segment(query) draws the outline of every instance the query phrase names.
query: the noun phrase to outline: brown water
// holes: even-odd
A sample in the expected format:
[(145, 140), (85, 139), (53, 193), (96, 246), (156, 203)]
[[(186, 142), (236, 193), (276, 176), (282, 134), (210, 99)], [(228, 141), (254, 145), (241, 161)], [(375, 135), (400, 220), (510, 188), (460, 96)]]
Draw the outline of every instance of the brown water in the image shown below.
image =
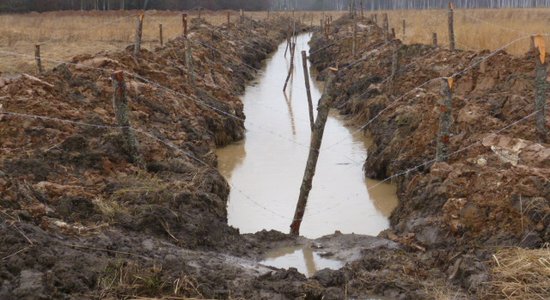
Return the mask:
[[(282, 91), (289, 64), (289, 57), (284, 58), (285, 44), (281, 44), (257, 78), (247, 89), (243, 98), (247, 131), (245, 140), (218, 150), (219, 169), (232, 186), (228, 207), (228, 223), (244, 233), (253, 233), (264, 229), (288, 232), (296, 204), (309, 150), (310, 132), (307, 103), (300, 54), (302, 50), (308, 51), (309, 33), (298, 37), (296, 51), (299, 57), (292, 81), (286, 95)], [(395, 186), (382, 183), (369, 191), (368, 188), (379, 182), (364, 178), (362, 167), (369, 141), (360, 133), (352, 136), (352, 129), (345, 126), (345, 122), (333, 112), (327, 122), (317, 169), (300, 233), (309, 238), (316, 238), (336, 232), (376, 235), (389, 226), (388, 216), (397, 204)], [(315, 104), (321, 95), (321, 90), (317, 83), (312, 79), (312, 95)]]

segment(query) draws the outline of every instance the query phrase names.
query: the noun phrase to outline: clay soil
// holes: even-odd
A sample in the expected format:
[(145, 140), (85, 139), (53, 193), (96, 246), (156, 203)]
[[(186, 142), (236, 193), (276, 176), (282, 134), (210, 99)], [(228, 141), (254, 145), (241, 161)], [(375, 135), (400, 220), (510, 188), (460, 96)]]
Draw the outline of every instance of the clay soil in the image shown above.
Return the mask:
[[(180, 37), (153, 51), (142, 50), (137, 60), (132, 57), (133, 45), (122, 51), (79, 56), (37, 77), (22, 75), (0, 79), (0, 136), (2, 143), (0, 179), (0, 299), (141, 299), (146, 298), (275, 299), (363, 299), (372, 294), (401, 299), (472, 298), (498, 298), (504, 296), (492, 288), (492, 256), (499, 248), (514, 246), (535, 250), (549, 241), (549, 149), (537, 140), (532, 119), (498, 131), (533, 112), (533, 56), (513, 57), (502, 51), (493, 55), (484, 67), (467, 72), (456, 80), (453, 115), (455, 122), (450, 142), (451, 152), (479, 142), (451, 157), (447, 163), (430, 163), (410, 169), (434, 158), (438, 113), (436, 109), (441, 82), (433, 81), (403, 98), (399, 97), (432, 77), (447, 76), (489, 53), (455, 52), (419, 45), (401, 45), (398, 39), (385, 43), (381, 30), (370, 21), (360, 20), (359, 57), (351, 57), (350, 19), (336, 20), (328, 41), (319, 31), (313, 37), (311, 59), (322, 80), (330, 66), (340, 68), (334, 89), (328, 92), (337, 97), (335, 107), (358, 126), (382, 112), (367, 128), (374, 139), (365, 167), (367, 176), (382, 179), (410, 170), (394, 179), (399, 189), (400, 205), (391, 217), (391, 229), (376, 237), (336, 234), (312, 241), (272, 231), (243, 235), (227, 225), (226, 203), (230, 187), (217, 170), (214, 149), (244, 138), (242, 103), (238, 97), (265, 57), (285, 38), (290, 19), (278, 18), (265, 21), (245, 20), (243, 24), (230, 28), (194, 21), (190, 29), (195, 86), (186, 63), (184, 40)], [(281, 245), (314, 244), (324, 255), (349, 262), (340, 270), (321, 270), (309, 279), (294, 269), (280, 270), (257, 264), (265, 251)], [(115, 123), (110, 76), (113, 70), (126, 70), (131, 125), (138, 140), (142, 163), (134, 162)], [(384, 81), (391, 68), (391, 52), (397, 46), (402, 67), (391, 85)]]

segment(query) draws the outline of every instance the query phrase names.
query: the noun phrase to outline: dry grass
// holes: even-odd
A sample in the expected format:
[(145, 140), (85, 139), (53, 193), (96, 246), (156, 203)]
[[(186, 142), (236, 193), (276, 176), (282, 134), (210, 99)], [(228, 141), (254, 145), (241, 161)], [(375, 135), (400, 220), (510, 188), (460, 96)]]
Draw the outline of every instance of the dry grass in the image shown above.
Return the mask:
[[(486, 49), (495, 50), (512, 41), (533, 34), (547, 32), (548, 23), (550, 19), (550, 9), (481, 9), (477, 10), (455, 10), (455, 33), (458, 48), (468, 50), (481, 50)], [(447, 10), (426, 10), (424, 11), (388, 11), (390, 26), (396, 29), (397, 38), (403, 39), (402, 20), (406, 20), (406, 31), (404, 39), (405, 43), (415, 43), (432, 44), (432, 32), (437, 32), (440, 45), (448, 46)], [(506, 50), (510, 53), (518, 55), (524, 54), (529, 48), (531, 41), (527, 38), (511, 46)], [(382, 19), (379, 12), (378, 21), (381, 25)]]
[[(119, 50), (134, 42), (135, 23), (139, 11), (111, 11), (109, 12), (63, 12), (35, 13), (12, 15), (0, 15), (0, 72), (6, 73), (35, 72), (34, 51), (35, 44), (41, 44), (41, 51), (45, 68), (49, 69), (58, 64), (54, 61), (66, 61), (79, 54), (92, 54), (102, 51)], [(143, 47), (149, 49), (159, 46), (159, 24), (163, 24), (164, 41), (177, 37), (182, 31), (181, 12), (159, 11), (147, 11), (144, 23), (143, 36)], [(227, 23), (227, 13), (231, 14), (232, 22), (237, 22), (238, 12), (232, 11), (219, 11), (217, 12), (202, 12), (202, 17), (216, 26)], [(318, 12), (298, 13), (294, 16), (302, 18), (306, 23), (318, 24), (322, 13)], [(246, 12), (245, 15), (254, 19), (267, 19), (267, 12)], [(198, 12), (189, 12), (190, 19), (198, 18)], [(284, 13), (271, 13), (271, 17)], [(5, 52), (13, 52), (21, 55), (10, 54)], [(340, 13), (332, 13), (336, 18)]]
[(532, 250), (519, 248), (499, 250), (493, 257), (492, 281), (488, 283), (487, 294), (488, 298), (523, 299), (547, 299), (550, 294), (550, 248), (545, 248)]

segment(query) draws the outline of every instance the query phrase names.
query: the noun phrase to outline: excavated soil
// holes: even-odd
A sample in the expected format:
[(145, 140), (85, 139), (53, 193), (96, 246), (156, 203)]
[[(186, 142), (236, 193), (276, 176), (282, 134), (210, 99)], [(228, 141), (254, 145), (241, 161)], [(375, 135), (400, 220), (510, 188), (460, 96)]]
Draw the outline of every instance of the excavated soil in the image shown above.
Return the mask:
[[(535, 58), (532, 52), (520, 57), (511, 56), (504, 51), (488, 52), (454, 51), (423, 45), (405, 45), (396, 39), (385, 40), (383, 30), (370, 20), (358, 20), (358, 55), (352, 53), (353, 20), (344, 18), (334, 22), (329, 39), (319, 31), (312, 40), (311, 59), (321, 79), (326, 77), (329, 67), (338, 68), (336, 85), (331, 93), (337, 96), (334, 106), (356, 126), (361, 128), (374, 139), (364, 166), (366, 176), (382, 180), (390, 177), (398, 186), (399, 207), (391, 215), (391, 229), (379, 235), (405, 244), (406, 253), (387, 251), (366, 254), (364, 260), (352, 264), (352, 277), (366, 280), (376, 292), (388, 292), (388, 285), (404, 297), (428, 297), (410, 292), (428, 292), (429, 297), (448, 294), (468, 298), (499, 298), (505, 295), (491, 291), (490, 270), (495, 264), (491, 255), (499, 249), (513, 246), (528, 249), (541, 248), (550, 241), (550, 147), (537, 137), (534, 115), (534, 92)], [(443, 98), (441, 77), (448, 77), (464, 70), (454, 78), (452, 117), (454, 121), (449, 144), (451, 154), (446, 162), (435, 162), (436, 138), (439, 125), (439, 104)], [(394, 79), (390, 80), (393, 51), (397, 51), (399, 65)], [(394, 278), (385, 282), (382, 277), (389, 273)], [(547, 279), (540, 283), (549, 288)]]
[[(342, 18), (333, 24), (329, 41), (318, 31), (314, 35), (310, 57), (322, 80), (330, 67), (340, 68), (332, 94), (336, 96), (335, 107), (358, 127), (379, 114), (367, 127), (374, 141), (365, 164), (366, 176), (380, 179), (395, 176), (400, 204), (391, 217), (391, 228), (376, 237), (335, 234), (312, 241), (272, 231), (243, 235), (227, 225), (226, 203), (230, 187), (216, 169), (215, 148), (244, 138), (243, 107), (238, 97), (263, 60), (284, 39), (290, 20), (279, 18), (260, 22), (245, 20), (241, 26), (217, 27), (195, 20), (190, 30), (196, 86), (192, 85), (186, 64), (184, 40), (179, 38), (151, 52), (143, 50), (137, 60), (132, 57), (133, 46), (119, 52), (80, 56), (37, 77), (25, 75), (0, 79), (0, 135), (2, 143), (0, 174), (0, 299), (126, 299), (148, 297), (239, 299), (364, 299), (371, 295), (382, 295), (391, 299), (488, 298), (491, 280), (492, 254), (502, 247), (538, 248), (549, 241), (550, 150), (536, 138), (533, 118), (521, 119), (533, 112), (534, 64), (532, 53), (520, 58), (498, 51), (483, 64), (457, 77), (453, 100), (454, 124), (450, 141), (451, 152), (466, 148), (442, 163), (433, 163), (441, 81), (424, 82), (465, 68), (490, 52), (449, 51), (422, 45), (402, 45), (398, 39), (385, 43), (381, 30), (371, 21), (359, 20), (358, 58), (351, 57), (351, 20)], [(321, 270), (309, 279), (295, 269), (279, 270), (256, 263), (269, 248), (309, 245), (324, 256), (348, 262), (342, 270)], [(113, 117), (111, 71), (126, 70), (131, 123), (138, 140), (143, 162), (134, 162)], [(392, 49), (398, 46), (400, 67), (393, 82), (385, 81), (391, 70)]]

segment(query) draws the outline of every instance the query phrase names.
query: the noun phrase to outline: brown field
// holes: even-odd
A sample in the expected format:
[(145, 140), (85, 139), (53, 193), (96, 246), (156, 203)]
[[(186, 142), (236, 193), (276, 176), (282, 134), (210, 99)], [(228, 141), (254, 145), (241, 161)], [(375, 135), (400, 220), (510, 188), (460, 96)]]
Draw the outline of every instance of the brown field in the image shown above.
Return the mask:
[[(56, 65), (60, 61), (65, 61), (79, 54), (91, 54), (103, 51), (120, 50), (134, 41), (135, 23), (139, 11), (111, 11), (109, 12), (63, 12), (35, 13), (12, 15), (0, 15), (0, 72), (6, 73), (35, 72), (34, 50), (35, 44), (41, 44), (41, 51), (44, 67), (48, 69)], [(159, 24), (163, 24), (164, 40), (172, 39), (182, 33), (181, 12), (161, 11), (147, 11), (145, 16), (143, 34), (143, 47), (149, 49), (159, 46)], [(202, 12), (202, 16), (209, 22), (215, 25), (225, 24), (227, 20), (227, 12), (231, 14), (232, 22), (237, 22), (239, 12), (233, 11), (219, 11), (217, 12)], [(317, 24), (323, 13), (317, 12), (299, 13), (295, 14), (307, 22)], [(267, 12), (245, 12), (246, 16), (256, 19), (262, 19), (267, 18)], [(199, 17), (197, 11), (189, 13), (191, 19)], [(343, 13), (335, 12), (331, 13), (336, 17)], [(282, 13), (270, 13), (273, 15)]]
[[(468, 50), (495, 50), (517, 39), (523, 38), (533, 34), (545, 34), (550, 20), (550, 9), (481, 9), (477, 10), (455, 10), (455, 31), (457, 48)], [(402, 39), (406, 44), (415, 43), (432, 44), (432, 33), (438, 33), (439, 45), (447, 47), (448, 41), (447, 10), (410, 11), (388, 11), (390, 26), (395, 28), (397, 38)], [(506, 48), (509, 53), (520, 55), (529, 50), (530, 40), (526, 38)], [(405, 19), (407, 29), (403, 37), (402, 24)], [(381, 14), (379, 13), (378, 20), (381, 25)]]
[[(34, 45), (41, 44), (43, 63), (46, 68), (51, 68), (59, 61), (65, 61), (78, 54), (93, 53), (122, 49), (133, 42), (137, 11), (111, 11), (109, 12), (65, 12), (35, 13), (0, 16), (0, 72), (6, 73), (35, 72)], [(469, 50), (496, 49), (514, 40), (536, 33), (544, 33), (550, 18), (550, 9), (503, 9), (499, 10), (455, 10), (455, 29), (458, 48)], [(388, 11), (390, 26), (395, 28), (397, 37), (407, 43), (431, 43), (433, 31), (437, 33), (440, 45), (446, 46), (448, 42), (447, 31), (447, 10), (427, 10), (425, 11)], [(165, 41), (181, 34), (181, 12), (161, 11), (147, 11), (145, 19), (143, 37), (144, 48), (152, 49), (159, 45), (159, 24), (163, 23), (164, 37)], [(225, 23), (227, 19), (227, 11), (201, 13), (208, 22), (218, 25)], [(296, 12), (306, 23), (317, 25), (324, 12)], [(509, 52), (518, 55), (524, 53), (530, 45), (527, 38), (506, 48)], [(246, 15), (255, 19), (267, 18), (267, 12), (245, 12)], [(236, 21), (239, 13), (231, 10), (232, 22)], [(406, 20), (407, 28), (404, 36), (402, 30), (402, 20)], [(189, 12), (191, 19), (198, 17), (198, 12)], [(337, 17), (344, 12), (332, 12), (333, 17)], [(382, 23), (381, 12), (378, 12), (378, 22)], [(371, 14), (365, 11), (366, 16)]]

